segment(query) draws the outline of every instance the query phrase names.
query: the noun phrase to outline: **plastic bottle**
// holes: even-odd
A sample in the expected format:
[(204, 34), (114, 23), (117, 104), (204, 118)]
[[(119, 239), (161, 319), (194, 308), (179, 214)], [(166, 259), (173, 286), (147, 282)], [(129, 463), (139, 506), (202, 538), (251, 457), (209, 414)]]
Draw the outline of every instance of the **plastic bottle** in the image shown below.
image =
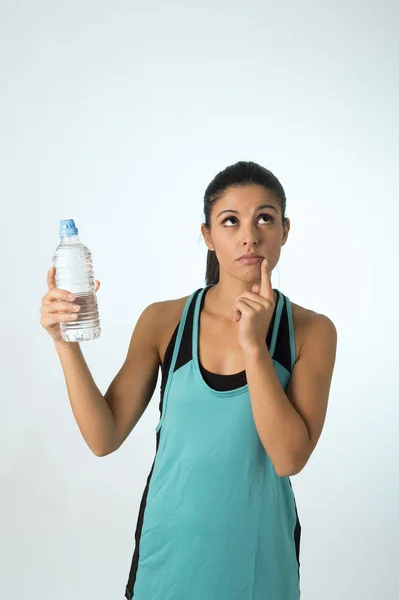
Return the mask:
[(94, 290), (94, 279), (92, 257), (90, 250), (79, 241), (78, 230), (73, 219), (60, 220), (59, 233), (61, 240), (53, 256), (53, 263), (56, 269), (55, 278), (57, 288), (64, 289), (77, 295), (73, 302), (81, 307), (74, 322), (61, 322), (60, 325), (62, 338), (67, 342), (79, 342), (97, 339), (100, 335), (101, 331), (97, 300), (96, 294)]

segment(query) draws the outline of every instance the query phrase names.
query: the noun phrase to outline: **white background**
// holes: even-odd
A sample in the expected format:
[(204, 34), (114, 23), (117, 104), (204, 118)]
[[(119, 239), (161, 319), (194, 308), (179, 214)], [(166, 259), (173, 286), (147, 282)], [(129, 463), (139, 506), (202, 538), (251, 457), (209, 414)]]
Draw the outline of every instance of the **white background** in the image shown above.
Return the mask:
[(338, 352), (325, 427), (316, 450), (304, 470), (292, 479), (302, 526), (301, 583), (303, 600), (394, 600), (399, 596), (398, 555), (399, 525), (397, 347), (398, 335), (397, 200), (398, 149), (398, 4), (393, 0), (272, 2), (168, 2), (3, 0), (0, 4), (0, 193), (2, 213), (1, 244), (1, 400), (0, 597), (5, 600), (25, 598), (37, 600), (122, 600), (134, 546), (134, 534), (141, 495), (154, 455), (160, 379), (153, 399), (138, 426), (117, 453), (99, 459), (88, 449), (72, 416), (61, 366), (51, 339), (39, 323), (41, 298), (46, 292), (46, 274), (59, 241), (58, 226), (60, 219), (75, 218), (81, 240), (92, 250), (96, 278), (102, 283), (98, 296), (102, 330), (100, 339), (81, 346), (95, 380), (103, 394), (123, 363), (136, 320), (148, 303), (187, 295), (204, 284), (206, 248), (200, 236), (204, 191), (218, 171), (239, 160), (253, 160), (272, 170), (285, 187), (291, 232), (272, 282), (293, 301), (330, 317), (338, 329)]

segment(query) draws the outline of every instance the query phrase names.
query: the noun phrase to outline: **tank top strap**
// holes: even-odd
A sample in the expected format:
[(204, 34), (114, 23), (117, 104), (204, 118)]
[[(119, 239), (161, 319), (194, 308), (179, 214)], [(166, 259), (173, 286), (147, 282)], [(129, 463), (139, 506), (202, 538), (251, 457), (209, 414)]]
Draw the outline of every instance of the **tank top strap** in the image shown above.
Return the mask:
[(194, 297), (200, 292), (202, 288), (199, 288), (192, 293), (188, 299), (183, 310), (178, 329), (170, 365), (163, 395), (162, 412), (158, 423), (155, 430), (157, 433), (161, 427), (166, 413), (167, 401), (169, 390), (173, 376), (182, 338), (186, 323), (189, 310)]
[(289, 340), (291, 355), (291, 372), (293, 368), (296, 361), (296, 350), (294, 332), (293, 319), (292, 312), (292, 308), (290, 300), (287, 295), (285, 298), (287, 310), (288, 323), (289, 333)]
[(279, 333), (281, 317), (283, 309), (284, 303), (284, 297), (281, 291), (277, 289), (277, 296), (278, 294), (277, 302), (275, 310), (275, 316), (272, 334), (269, 351), (271, 357), (273, 357), (276, 349), (277, 338)]
[(192, 335), (191, 341), (192, 347), (192, 355), (193, 359), (197, 355), (198, 349), (199, 327), (199, 316), (201, 308), (202, 299), (207, 290), (215, 284), (210, 284), (202, 288), (196, 299), (194, 310), (193, 320)]

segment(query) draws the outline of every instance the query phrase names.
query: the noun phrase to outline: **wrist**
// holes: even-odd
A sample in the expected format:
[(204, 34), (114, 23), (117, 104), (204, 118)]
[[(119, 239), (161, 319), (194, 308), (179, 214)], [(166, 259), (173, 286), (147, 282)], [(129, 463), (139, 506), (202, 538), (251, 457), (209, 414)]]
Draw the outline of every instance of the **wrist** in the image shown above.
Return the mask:
[(56, 348), (57, 352), (73, 351), (77, 348), (80, 347), (78, 342), (67, 342), (64, 340), (54, 340), (54, 344)]
[(252, 360), (255, 358), (261, 357), (268, 353), (268, 349), (265, 342), (263, 342), (262, 345), (256, 344), (251, 344), (247, 345), (242, 348), (244, 356), (244, 358), (248, 358)]

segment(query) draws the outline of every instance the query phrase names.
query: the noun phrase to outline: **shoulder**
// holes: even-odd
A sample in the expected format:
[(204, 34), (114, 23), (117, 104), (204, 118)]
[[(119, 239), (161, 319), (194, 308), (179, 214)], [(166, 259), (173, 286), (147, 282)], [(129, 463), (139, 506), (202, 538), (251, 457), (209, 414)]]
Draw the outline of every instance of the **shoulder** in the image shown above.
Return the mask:
[(181, 315), (188, 300), (191, 295), (187, 295), (180, 298), (173, 299), (154, 302), (146, 308), (151, 311), (153, 316), (156, 320), (158, 325), (164, 324), (169, 322), (171, 320), (175, 320), (177, 316), (180, 320)]
[(183, 297), (167, 300), (158, 301), (148, 305), (143, 314), (147, 313), (149, 321), (151, 321), (151, 327), (153, 338), (153, 342), (156, 346), (158, 351), (161, 363), (163, 363), (163, 359), (169, 342), (181, 318), (185, 306), (191, 295), (183, 296)]
[(318, 342), (324, 346), (328, 346), (335, 351), (337, 340), (337, 332), (336, 327), (332, 320), (326, 315), (302, 306), (291, 301), (292, 313), (297, 359), (300, 357), (305, 347), (311, 345), (316, 346)]

